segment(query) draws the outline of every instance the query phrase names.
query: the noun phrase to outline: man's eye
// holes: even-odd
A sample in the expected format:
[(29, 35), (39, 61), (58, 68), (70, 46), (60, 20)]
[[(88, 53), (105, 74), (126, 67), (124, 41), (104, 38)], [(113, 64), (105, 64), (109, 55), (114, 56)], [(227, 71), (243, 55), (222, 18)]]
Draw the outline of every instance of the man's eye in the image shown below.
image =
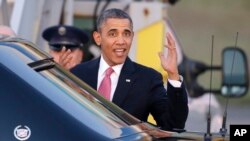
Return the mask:
[(130, 37), (131, 35), (131, 33), (129, 32), (125, 32), (124, 35), (126, 37)]
[(116, 37), (116, 33), (112, 32), (108, 34), (110, 35), (108, 36), (112, 37)]

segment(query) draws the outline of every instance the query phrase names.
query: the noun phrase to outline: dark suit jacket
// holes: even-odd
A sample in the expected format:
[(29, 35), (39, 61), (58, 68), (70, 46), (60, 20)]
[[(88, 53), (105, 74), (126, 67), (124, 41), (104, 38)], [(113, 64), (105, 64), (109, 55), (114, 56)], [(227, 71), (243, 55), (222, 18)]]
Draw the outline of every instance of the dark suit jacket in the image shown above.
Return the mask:
[[(129, 58), (127, 58), (121, 72), (112, 102), (139, 119), (145, 122), (150, 112), (152, 114), (158, 126), (165, 130), (171, 130), (175, 128), (183, 129), (184, 128), (188, 113), (187, 99), (187, 95), (184, 84), (183, 82), (181, 88), (175, 88), (168, 83), (167, 92), (163, 85), (162, 75), (153, 69), (141, 65), (131, 61)], [(70, 71), (77, 76), (95, 89), (97, 89), (97, 81), (100, 58), (78, 65)]]

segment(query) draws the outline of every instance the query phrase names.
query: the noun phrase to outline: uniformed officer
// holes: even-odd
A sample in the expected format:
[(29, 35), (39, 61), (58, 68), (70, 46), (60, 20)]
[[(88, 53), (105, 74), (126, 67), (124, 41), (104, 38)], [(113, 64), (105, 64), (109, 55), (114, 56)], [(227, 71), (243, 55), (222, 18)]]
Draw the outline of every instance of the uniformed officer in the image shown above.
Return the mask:
[[(53, 26), (48, 28), (43, 31), (42, 37), (48, 42), (50, 49), (49, 53), (51, 54), (54, 59), (54, 61), (58, 63), (67, 69), (70, 69), (83, 61), (86, 61), (86, 55), (89, 55), (88, 47), (85, 45), (88, 43), (89, 39), (88, 35), (82, 30), (78, 28), (71, 26), (63, 25), (59, 25), (57, 26)], [(91, 55), (90, 55), (90, 58), (87, 59), (91, 59)]]

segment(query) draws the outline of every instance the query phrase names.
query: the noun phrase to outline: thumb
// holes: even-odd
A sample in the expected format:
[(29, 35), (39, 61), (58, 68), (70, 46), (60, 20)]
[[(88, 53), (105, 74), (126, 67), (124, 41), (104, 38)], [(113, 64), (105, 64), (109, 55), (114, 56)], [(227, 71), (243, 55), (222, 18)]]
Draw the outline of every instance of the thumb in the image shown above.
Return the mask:
[(158, 53), (158, 54), (161, 61), (163, 61), (165, 58), (163, 53), (161, 52)]

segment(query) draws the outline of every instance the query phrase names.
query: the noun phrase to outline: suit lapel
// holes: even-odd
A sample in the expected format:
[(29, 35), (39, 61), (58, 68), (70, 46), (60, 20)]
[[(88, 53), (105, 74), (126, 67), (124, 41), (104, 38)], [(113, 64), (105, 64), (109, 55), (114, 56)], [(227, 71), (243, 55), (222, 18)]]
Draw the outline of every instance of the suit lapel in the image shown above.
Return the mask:
[(129, 91), (131, 87), (135, 81), (136, 77), (135, 72), (135, 68), (132, 61), (128, 58), (127, 58), (123, 67), (120, 74), (116, 90), (115, 91), (114, 96), (112, 102), (114, 102), (116, 105), (121, 106), (124, 100), (125, 100), (129, 93)]
[(94, 60), (93, 59), (93, 63), (88, 63), (90, 64), (86, 67), (90, 68), (88, 70), (90, 71), (86, 74), (89, 74), (87, 75), (88, 79), (88, 84), (93, 88), (97, 90), (97, 86), (98, 72), (100, 60), (100, 57), (98, 58)]

